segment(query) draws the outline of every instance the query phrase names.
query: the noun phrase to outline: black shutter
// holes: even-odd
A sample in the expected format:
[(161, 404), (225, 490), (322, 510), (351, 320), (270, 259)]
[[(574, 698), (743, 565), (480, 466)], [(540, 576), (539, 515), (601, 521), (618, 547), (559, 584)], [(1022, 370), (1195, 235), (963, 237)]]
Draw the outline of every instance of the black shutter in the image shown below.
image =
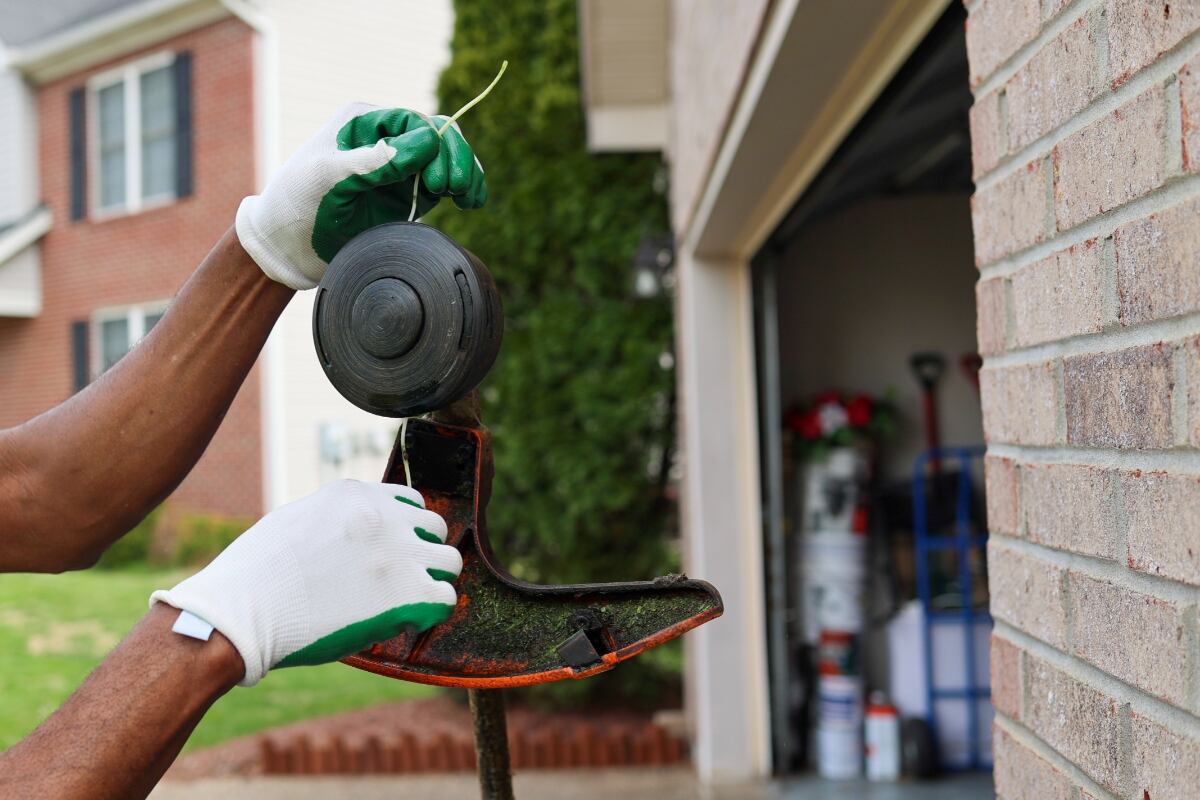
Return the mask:
[(86, 387), (89, 381), (88, 357), (89, 353), (89, 324), (86, 320), (71, 322), (71, 341), (73, 365), (74, 389), (76, 393)]
[(176, 54), (174, 66), (176, 112), (176, 193), (178, 197), (185, 197), (192, 194), (193, 186), (192, 54), (189, 50)]
[(71, 91), (69, 98), (69, 127), (70, 143), (69, 148), (71, 200), (71, 220), (83, 219), (86, 215), (86, 175), (87, 171), (85, 109), (85, 91), (82, 86)]

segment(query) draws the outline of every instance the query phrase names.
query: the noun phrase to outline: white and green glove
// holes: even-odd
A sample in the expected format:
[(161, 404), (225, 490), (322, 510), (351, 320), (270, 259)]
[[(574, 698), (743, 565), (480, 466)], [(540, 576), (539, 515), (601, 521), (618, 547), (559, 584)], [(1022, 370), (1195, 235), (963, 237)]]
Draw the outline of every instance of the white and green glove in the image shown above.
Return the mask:
[(409, 219), (414, 204), (414, 182), (418, 177), (415, 216), (420, 217), (447, 195), (462, 209), (480, 208), (488, 198), (483, 169), (455, 124), (439, 137), (434, 127), (442, 127), (445, 117), (427, 117), (414, 111), (355, 103), (345, 106), (280, 168), (260, 195), (245, 197), (236, 214), (236, 231), (244, 249), (271, 279), (297, 290), (317, 286), (330, 260), (353, 236), (382, 223)]
[(172, 589), (153, 592), (149, 603), (162, 602), (198, 617), (228, 638), (246, 662), (242, 686), (253, 686), (272, 668), (333, 662), (406, 630), (423, 631), (448, 619), (457, 600), (453, 582), (463, 567), (460, 552), (444, 543), (448, 531), (442, 517), (425, 509), (420, 493), (404, 486), (342, 480), (267, 515), (237, 539), (208, 566)]

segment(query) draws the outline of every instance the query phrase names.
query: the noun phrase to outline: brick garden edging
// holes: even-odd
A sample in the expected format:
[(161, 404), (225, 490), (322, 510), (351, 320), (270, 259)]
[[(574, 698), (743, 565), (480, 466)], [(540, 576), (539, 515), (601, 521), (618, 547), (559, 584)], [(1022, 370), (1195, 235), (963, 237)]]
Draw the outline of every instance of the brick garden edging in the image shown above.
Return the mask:
[[(181, 781), (220, 777), (272, 774), (386, 774), (471, 771), (474, 767), (472, 723), (468, 708), (447, 692), (429, 698), (391, 703), (298, 722), (185, 754), (172, 767), (166, 778)], [(688, 762), (686, 745), (678, 723), (657, 724), (652, 714), (618, 711), (546, 713), (518, 705), (508, 710), (510, 749), (515, 770), (675, 765)]]
[[(474, 743), (470, 736), (442, 734), (422, 739), (410, 731), (383, 735), (347, 733), (328, 736), (265, 736), (260, 740), (263, 766), (265, 774), (393, 774), (471, 771), (475, 769)], [(509, 745), (513, 769), (543, 769), (654, 766), (686, 762), (684, 743), (648, 721), (610, 724), (574, 721), (568, 724), (551, 723), (532, 729), (510, 728)]]

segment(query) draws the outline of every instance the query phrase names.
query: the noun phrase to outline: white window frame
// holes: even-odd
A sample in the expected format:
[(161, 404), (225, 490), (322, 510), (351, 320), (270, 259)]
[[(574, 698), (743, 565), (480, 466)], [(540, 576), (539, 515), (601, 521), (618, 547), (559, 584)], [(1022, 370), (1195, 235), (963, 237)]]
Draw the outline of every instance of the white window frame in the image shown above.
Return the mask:
[(93, 311), (91, 318), (91, 326), (89, 354), (89, 373), (91, 381), (97, 378), (103, 373), (103, 323), (108, 321), (123, 320), (128, 321), (128, 336), (129, 340), (126, 355), (136, 347), (148, 332), (145, 324), (148, 316), (165, 314), (170, 304), (170, 300), (158, 300), (138, 304), (103, 308)]
[[(142, 152), (140, 78), (142, 74), (173, 65), (176, 59), (175, 51), (164, 51), (128, 62), (120, 66), (94, 75), (87, 82), (87, 160), (90, 216), (97, 219), (127, 215), (173, 203), (177, 198), (177, 191), (146, 197), (142, 196)], [(124, 84), (125, 173), (125, 198), (123, 203), (107, 206), (101, 205), (99, 149), (99, 90), (119, 84)]]

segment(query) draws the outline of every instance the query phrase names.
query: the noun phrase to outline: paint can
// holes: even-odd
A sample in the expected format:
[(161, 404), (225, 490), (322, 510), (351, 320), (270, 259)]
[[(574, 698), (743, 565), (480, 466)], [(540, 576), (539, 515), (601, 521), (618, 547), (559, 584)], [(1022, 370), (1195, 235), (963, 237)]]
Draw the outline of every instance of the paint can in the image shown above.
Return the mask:
[(866, 772), (869, 781), (895, 781), (899, 779), (901, 763), (900, 725), (898, 710), (888, 703), (880, 692), (872, 693), (871, 701), (865, 711), (865, 738)]

